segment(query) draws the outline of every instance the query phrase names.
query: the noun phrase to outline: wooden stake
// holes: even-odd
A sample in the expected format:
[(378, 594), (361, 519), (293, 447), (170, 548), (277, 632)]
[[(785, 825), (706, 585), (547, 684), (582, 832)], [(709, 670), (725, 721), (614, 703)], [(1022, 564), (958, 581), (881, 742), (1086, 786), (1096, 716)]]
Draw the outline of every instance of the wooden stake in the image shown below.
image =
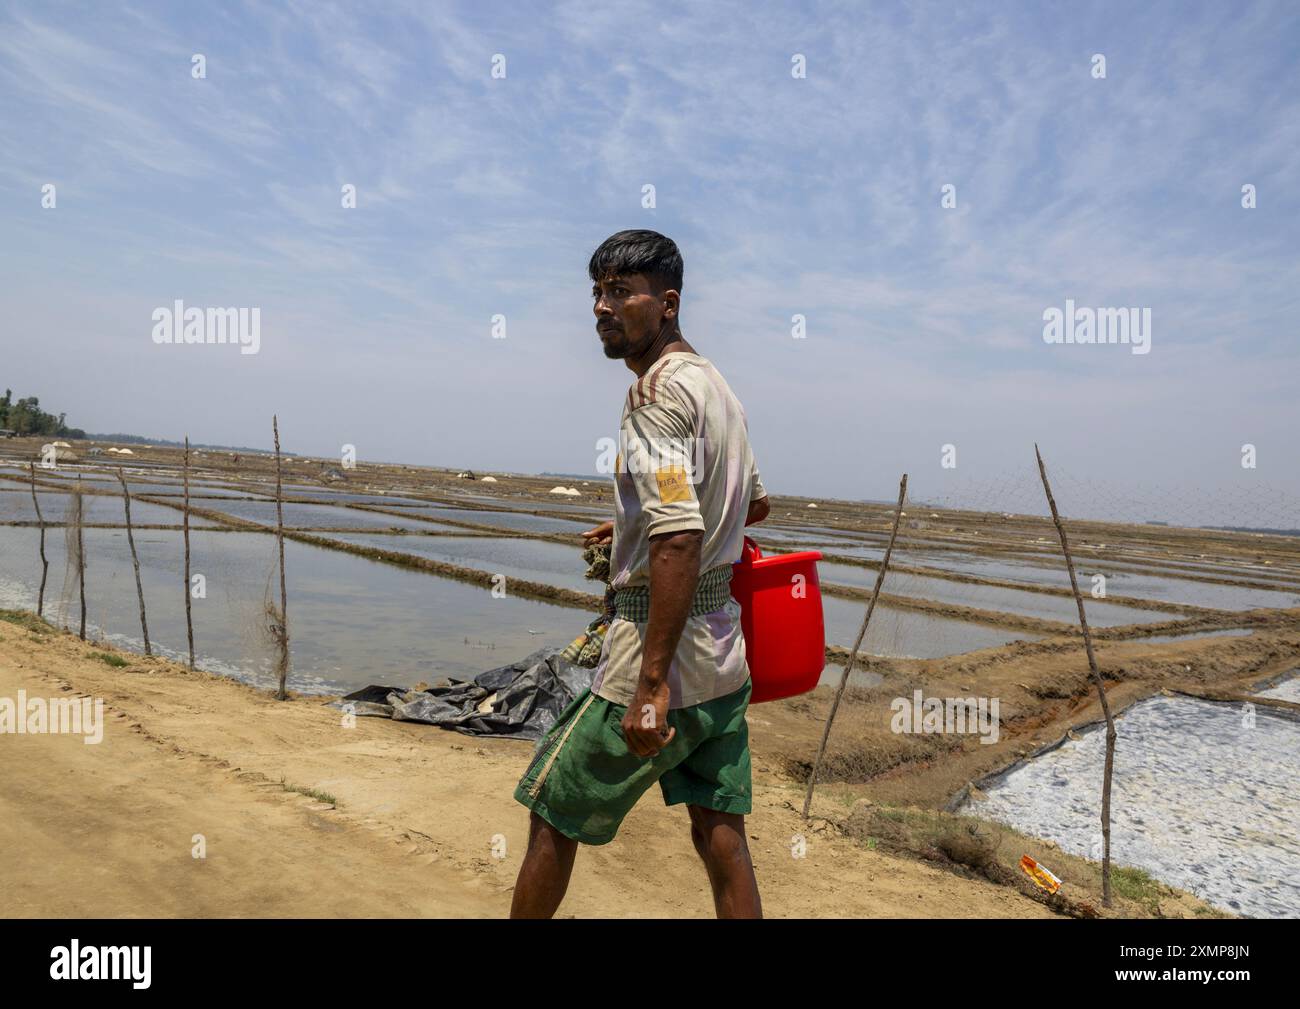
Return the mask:
[(815, 783), (827, 745), (833, 721), (858, 655), (859, 648), (864, 638), (888, 569), (904, 505), (908, 478), (905, 473), (901, 480), (897, 507), (890, 538), (873, 590), (866, 613), (850, 654), (849, 660), (841, 679), (825, 725), (820, 745), (808, 783), (802, 815), (804, 820), (808, 819)]
[(1110, 851), (1110, 803), (1116, 731), (1094, 652), (1089, 628), (1065, 529), (1060, 518), (1047, 476), (1043, 459), (1036, 443), (1035, 445), (1038, 467), (1051, 512), (1061, 543), (1077, 608), (1090, 670), (1107, 724), (1101, 815), (1103, 842), (1102, 877), (1103, 887), (1103, 906), (1111, 907)]
[(49, 566), (45, 551), (45, 526), (36, 491), (36, 480), (34, 463), (29, 463), (32, 497), (38, 521), (40, 534), (39, 545), (39, 553), (42, 564), (42, 576), (38, 596), (38, 616), (43, 617), (43, 603)]
[(137, 551), (134, 543), (130, 509), (130, 495), (124, 476), (123, 469), (119, 467), (117, 473), (123, 491), (127, 534), (132, 558), (138, 595), (140, 619), (144, 644), (144, 652), (147, 657), (152, 655), (146, 615), (146, 610)]
[(185, 438), (183, 473), (184, 485), (183, 528), (184, 552), (185, 607), (187, 631), (189, 666), (191, 670), (195, 669), (195, 659), (191, 604), (191, 562), (189, 530), (190, 504), (189, 472), (190, 462), (190, 450), (188, 434)]
[(273, 415), (273, 427), (277, 477), (276, 492), (277, 514), (277, 538), (280, 580), (280, 602), (278, 636), (280, 644), (280, 653), (278, 667), (279, 677), (277, 699), (282, 700), (287, 699), (286, 687), (289, 664), (289, 637), (287, 617), (287, 593), (286, 589), (282, 502), (282, 472), (280, 442), (278, 430), (278, 416)]
[(80, 604), (80, 619), (79, 638), (84, 642), (86, 635), (85, 565), (83, 528), (84, 530), (84, 500), (81, 487), (81, 477), (78, 475), (75, 496), (75, 515), (78, 573)]

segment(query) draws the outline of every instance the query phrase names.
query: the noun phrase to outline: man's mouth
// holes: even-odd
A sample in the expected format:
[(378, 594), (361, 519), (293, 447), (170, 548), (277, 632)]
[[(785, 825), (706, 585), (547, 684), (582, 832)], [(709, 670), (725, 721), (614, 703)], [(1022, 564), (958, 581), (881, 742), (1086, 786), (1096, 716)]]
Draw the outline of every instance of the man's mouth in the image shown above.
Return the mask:
[(612, 325), (598, 324), (597, 328), (598, 332), (601, 336), (607, 336), (619, 332), (619, 327)]

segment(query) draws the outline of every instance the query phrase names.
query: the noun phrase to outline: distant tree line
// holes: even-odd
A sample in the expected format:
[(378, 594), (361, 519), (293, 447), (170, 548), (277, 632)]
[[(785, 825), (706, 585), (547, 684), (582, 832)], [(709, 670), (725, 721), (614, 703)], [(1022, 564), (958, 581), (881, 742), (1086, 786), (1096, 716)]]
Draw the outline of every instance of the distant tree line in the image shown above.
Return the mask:
[(11, 430), (20, 435), (49, 435), (73, 438), (85, 438), (84, 430), (66, 427), (64, 413), (56, 415), (46, 412), (40, 408), (38, 397), (34, 396), (13, 401), (11, 390), (7, 389), (0, 401), (0, 429)]
[[(180, 441), (122, 433), (90, 433), (83, 436), (89, 440), (100, 442), (112, 442), (122, 444), (137, 444), (141, 445), (181, 447), (184, 443)], [(190, 443), (191, 449), (214, 450), (258, 454), (267, 453), (267, 449), (217, 444), (202, 443), (193, 441)], [(284, 451), (285, 456), (296, 456), (300, 454)]]

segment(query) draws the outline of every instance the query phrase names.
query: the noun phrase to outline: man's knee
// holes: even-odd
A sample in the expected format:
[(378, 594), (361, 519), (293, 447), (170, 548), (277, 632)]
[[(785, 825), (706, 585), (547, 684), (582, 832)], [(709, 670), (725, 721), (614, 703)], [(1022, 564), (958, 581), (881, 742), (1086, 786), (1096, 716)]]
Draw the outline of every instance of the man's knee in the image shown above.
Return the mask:
[(578, 845), (577, 841), (565, 835), (534, 811), (530, 811), (529, 850), (555, 854), (561, 858), (573, 857)]
[(747, 861), (748, 853), (744, 830), (744, 815), (724, 813), (698, 806), (689, 806), (692, 828), (692, 839), (699, 854), (706, 862), (725, 869), (739, 861)]

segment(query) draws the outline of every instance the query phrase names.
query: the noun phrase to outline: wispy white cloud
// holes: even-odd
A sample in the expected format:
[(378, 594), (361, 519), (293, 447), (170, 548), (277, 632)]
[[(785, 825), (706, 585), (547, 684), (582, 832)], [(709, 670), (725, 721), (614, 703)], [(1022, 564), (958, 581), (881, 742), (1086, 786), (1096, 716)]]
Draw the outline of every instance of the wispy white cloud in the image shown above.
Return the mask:
[[(593, 245), (618, 227), (649, 226), (675, 236), (687, 256), (685, 331), (742, 389), (769, 483), (781, 489), (880, 496), (900, 459), (930, 462), (945, 431), (978, 443), (970, 457), (1010, 463), (1035, 424), (1059, 437), (1059, 451), (1096, 464), (1103, 444), (1115, 479), (1182, 468), (1222, 436), (1282, 444), (1298, 418), (1285, 378), (1300, 362), (1293, 323), (1298, 285), (1293, 180), (1300, 165), (1296, 13), (1283, 3), (1229, 9), (1166, 4), (1047, 10), (1030, 3), (960, 13), (945, 5), (772, 4), (556, 4), (546, 17), (522, 18), (495, 4), (391, 5), (315, 2), (191, 8), (138, 4), (120, 13), (55, 5), (0, 15), (0, 198), (12, 211), (0, 263), (18, 283), (12, 313), (18, 330), (76, 327), (85, 373), (128, 366), (145, 384), (133, 423), (205, 408), (204, 441), (259, 441), (261, 417), (216, 408), (221, 387), (201, 396), (170, 377), (190, 363), (142, 341), (141, 307), (164, 295), (240, 299), (265, 306), (265, 355), (250, 367), (226, 361), (213, 373), (311, 424), (335, 424), (321, 390), (352, 397), (357, 438), (397, 438), (391, 456), (561, 470), (587, 469), (593, 424), (606, 434), (626, 375), (596, 354), (584, 267)], [(1040, 313), (1068, 297), (1082, 304), (1153, 307), (1154, 353), (1045, 346)], [(75, 396), (77, 422), (118, 429), (121, 400), (66, 368), (52, 373), (19, 356), (14, 381), (52, 401)], [(557, 402), (547, 439), (525, 454), (509, 432), (534, 425), (537, 397)], [(890, 441), (866, 452), (872, 471), (844, 467), (845, 436)], [(1162, 450), (1133, 458), (1133, 427), (1144, 424)], [(60, 183), (58, 216), (39, 210), (39, 185)], [(509, 318), (509, 339), (491, 342), (487, 322), (497, 312)], [(1259, 186), (1259, 210), (1240, 209), (1241, 184)], [(189, 76), (193, 52), (208, 56), (207, 80)], [(1108, 55), (1107, 79), (1089, 76), (1094, 51)], [(790, 317), (807, 316), (809, 339), (792, 341)], [(957, 209), (940, 208), (942, 185), (956, 185)], [(340, 206), (342, 184), (357, 186), (357, 209)], [(644, 183), (657, 186), (657, 208), (639, 206)], [(807, 79), (790, 77), (793, 54), (807, 57)], [(508, 59), (504, 81), (489, 75), (495, 53)], [(571, 396), (570, 389), (606, 389), (605, 399)]]

